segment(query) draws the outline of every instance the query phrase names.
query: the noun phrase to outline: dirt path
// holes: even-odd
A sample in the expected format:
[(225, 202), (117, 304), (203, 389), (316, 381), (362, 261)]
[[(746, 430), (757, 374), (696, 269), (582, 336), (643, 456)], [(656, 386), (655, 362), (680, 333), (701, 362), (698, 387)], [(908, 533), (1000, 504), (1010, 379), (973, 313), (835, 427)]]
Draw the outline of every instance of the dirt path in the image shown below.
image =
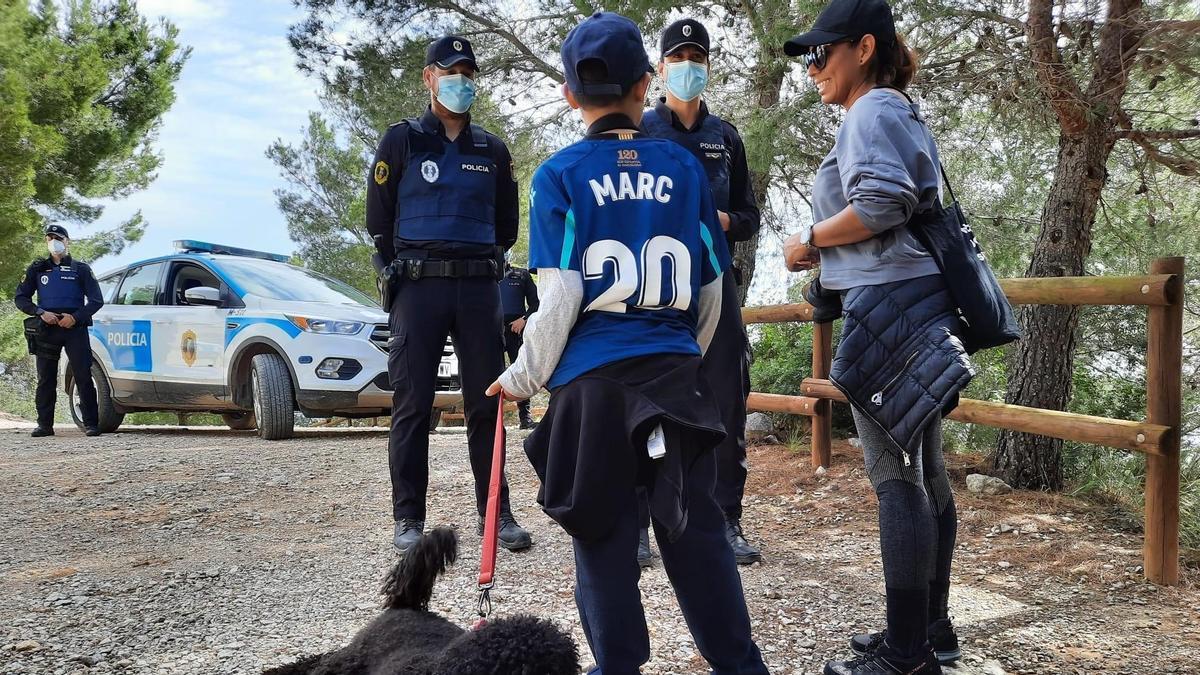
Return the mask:
[[(385, 439), (379, 432), (309, 431), (288, 442), (263, 443), (251, 434), (222, 431), (134, 430), (93, 439), (63, 428), (57, 437), (33, 443), (24, 431), (0, 431), (0, 673), (251, 673), (305, 654), (341, 645), (375, 613), (375, 588), (391, 559)], [(960, 536), (952, 608), (968, 657), (954, 673), (1195, 673), (1200, 662), (1200, 599), (1191, 570), (1182, 588), (1164, 589), (1140, 583), (1140, 536), (1112, 526), (1103, 511), (1069, 499), (1032, 495), (979, 498), (967, 495), (959, 482)], [(817, 673), (823, 660), (840, 654), (850, 633), (878, 626), (883, 606), (873, 500), (851, 447), (838, 445), (832, 472), (816, 478), (803, 457), (778, 447), (754, 448), (745, 527), (763, 545), (767, 561), (742, 571), (758, 641), (773, 673)], [(517, 516), (534, 534), (536, 545), (528, 554), (501, 553), (495, 602), (499, 614), (530, 611), (560, 620), (583, 643), (572, 601), (573, 567), (568, 539), (533, 504), (537, 484), (513, 437), (510, 479)], [(438, 587), (432, 608), (466, 626), (472, 619), (478, 540), (474, 531), (463, 435), (439, 432), (431, 447), (430, 521), (459, 526), (463, 556), (454, 570)], [(645, 573), (642, 586), (655, 655), (646, 673), (704, 672), (660, 568)]]

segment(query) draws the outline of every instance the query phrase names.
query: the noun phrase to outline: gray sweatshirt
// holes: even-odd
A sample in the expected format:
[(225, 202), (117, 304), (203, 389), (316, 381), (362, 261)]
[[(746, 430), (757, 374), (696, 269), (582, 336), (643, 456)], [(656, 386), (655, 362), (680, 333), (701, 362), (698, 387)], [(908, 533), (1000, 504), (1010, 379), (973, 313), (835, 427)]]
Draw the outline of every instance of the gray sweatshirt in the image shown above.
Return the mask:
[(877, 236), (856, 244), (821, 248), (821, 285), (834, 290), (905, 280), (940, 273), (935, 263), (905, 225), (912, 214), (928, 209), (940, 195), (940, 175), (937, 151), (929, 130), (918, 117), (919, 111), (894, 89), (874, 89), (857, 100), (846, 114), (833, 148), (817, 171), (813, 186), (813, 223), (819, 223), (851, 205), (864, 225)]

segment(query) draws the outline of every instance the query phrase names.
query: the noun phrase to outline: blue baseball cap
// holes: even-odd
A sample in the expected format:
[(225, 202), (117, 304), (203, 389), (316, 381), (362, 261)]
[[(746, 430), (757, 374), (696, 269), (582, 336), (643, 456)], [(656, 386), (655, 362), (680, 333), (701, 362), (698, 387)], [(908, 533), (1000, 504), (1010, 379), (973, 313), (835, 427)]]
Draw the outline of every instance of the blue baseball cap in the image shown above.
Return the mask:
[(435, 40), (428, 46), (426, 54), (425, 65), (436, 65), (440, 68), (447, 69), (457, 63), (466, 61), (477, 71), (478, 67), (471, 43), (465, 38), (458, 36), (450, 35)]
[(67, 231), (64, 227), (58, 224), (50, 224), (45, 227), (44, 234), (49, 236), (53, 236), (70, 239)]
[[(597, 12), (580, 23), (569, 33), (561, 48), (561, 53), (567, 85), (573, 93), (586, 95), (622, 95), (648, 72), (652, 72), (641, 34), (636, 24), (626, 17), (610, 12)], [(580, 63), (593, 59), (602, 62), (608, 71), (604, 82), (582, 82), (577, 70)]]

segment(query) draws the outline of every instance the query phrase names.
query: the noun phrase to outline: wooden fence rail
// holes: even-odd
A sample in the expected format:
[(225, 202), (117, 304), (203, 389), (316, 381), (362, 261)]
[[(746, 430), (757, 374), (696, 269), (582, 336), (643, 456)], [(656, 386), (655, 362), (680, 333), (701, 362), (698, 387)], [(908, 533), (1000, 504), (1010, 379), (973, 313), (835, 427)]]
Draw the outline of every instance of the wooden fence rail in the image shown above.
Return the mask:
[[(963, 398), (948, 419), (1145, 453), (1147, 461), (1145, 484), (1144, 567), (1146, 578), (1155, 583), (1171, 585), (1178, 583), (1178, 547), (1183, 291), (1185, 260), (1180, 257), (1155, 259), (1148, 275), (1125, 277), (1074, 277), (1007, 279), (999, 283), (1012, 304), (1099, 305), (1143, 305), (1148, 307), (1146, 374), (1147, 414), (1144, 422), (1113, 419)], [(812, 421), (811, 455), (813, 467), (830, 465), (832, 401), (846, 402), (844, 394), (828, 379), (832, 356), (832, 323), (814, 324), (812, 377), (803, 380), (799, 396), (751, 393), (747, 404), (751, 410), (807, 415)], [(746, 324), (813, 321), (813, 307), (806, 303), (743, 308), (743, 319)]]

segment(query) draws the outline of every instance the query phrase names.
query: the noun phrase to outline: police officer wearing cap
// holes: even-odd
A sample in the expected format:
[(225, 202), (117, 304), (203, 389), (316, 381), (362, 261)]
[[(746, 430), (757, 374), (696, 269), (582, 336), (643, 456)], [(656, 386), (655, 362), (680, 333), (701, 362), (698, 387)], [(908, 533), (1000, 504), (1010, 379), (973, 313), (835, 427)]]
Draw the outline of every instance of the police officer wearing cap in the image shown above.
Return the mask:
[[(426, 517), (429, 427), (437, 371), (447, 335), (451, 335), (460, 361), (470, 460), (481, 527), (487, 496), (497, 406), (495, 398), (483, 395), (486, 388), (503, 370), (503, 340), (498, 282), (501, 277), (503, 254), (517, 239), (519, 205), (511, 155), (501, 139), (471, 123), (469, 112), (477, 90), (474, 79), (479, 68), (469, 40), (449, 35), (433, 42), (427, 49), (423, 79), (432, 99), (423, 116), (392, 125), (380, 141), (367, 185), (367, 225), (390, 278), (389, 378), (394, 389), (389, 454), (394, 521), (394, 546), (402, 555), (421, 537)], [(502, 483), (499, 543), (512, 551), (529, 547), (532, 539), (510, 514), (507, 482)]]
[[(539, 303), (536, 285), (528, 269), (511, 265), (506, 254), (505, 273), (500, 282), (501, 299), (503, 311), (505, 350), (510, 363), (515, 362), (523, 343), (522, 334), (528, 318), (538, 309)], [(526, 399), (517, 403), (520, 429), (533, 429), (536, 425), (532, 418), (530, 401)]]
[[(704, 165), (723, 230), (732, 250), (734, 243), (751, 239), (760, 228), (760, 213), (750, 180), (744, 145), (737, 128), (710, 112), (702, 97), (709, 75), (710, 36), (703, 23), (689, 17), (670, 24), (661, 35), (658, 72), (665, 82), (666, 94), (642, 118), (642, 130), (648, 135), (672, 140), (688, 149)], [(713, 494), (726, 516), (726, 534), (740, 565), (761, 561), (761, 552), (746, 541), (741, 527), (742, 501), (748, 470), (745, 442), (746, 400), (750, 390), (748, 341), (741, 317), (738, 287), (741, 275), (736, 269), (724, 277), (722, 309), (716, 333), (704, 359), (704, 371), (717, 397), (728, 436), (717, 449), (717, 483)], [(648, 532), (643, 530), (638, 559), (645, 565), (649, 560)]]
[(99, 436), (96, 393), (91, 375), (92, 357), (88, 334), (93, 315), (103, 306), (102, 292), (90, 266), (72, 259), (68, 251), (70, 242), (67, 230), (58, 224), (46, 226), (45, 233), (49, 257), (37, 260), (28, 267), (14, 297), (16, 307), (26, 314), (38, 317), (40, 322), (31, 346), (36, 358), (38, 381), (36, 392), (37, 426), (30, 435), (34, 437), (54, 436), (53, 429), (59, 357), (64, 347), (71, 367), (80, 401), (81, 415), (87, 436)]

